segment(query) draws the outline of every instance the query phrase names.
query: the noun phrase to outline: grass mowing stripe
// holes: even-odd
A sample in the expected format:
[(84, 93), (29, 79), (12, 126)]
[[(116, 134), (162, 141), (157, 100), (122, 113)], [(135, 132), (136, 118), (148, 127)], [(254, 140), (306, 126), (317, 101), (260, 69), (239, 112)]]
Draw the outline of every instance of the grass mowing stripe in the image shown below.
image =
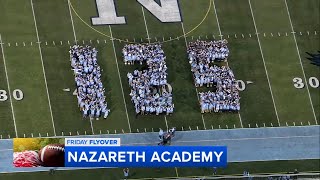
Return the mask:
[[(272, 87), (274, 96), (277, 106), (277, 110), (281, 124), (282, 123), (293, 125), (300, 122), (306, 123), (308, 121), (313, 121), (314, 117), (312, 111), (309, 106), (310, 103), (306, 89), (295, 89), (293, 79), (295, 77), (303, 76), (299, 59), (296, 55), (295, 41), (289, 36), (283, 36), (276, 38), (270, 36), (260, 39), (260, 41), (263, 46), (263, 51), (269, 73), (270, 80), (272, 81)], [(255, 12), (255, 18), (258, 29), (272, 32), (280, 30), (286, 32), (291, 30), (286, 11), (285, 5), (282, 1), (274, 0), (264, 1), (252, 0), (251, 3), (253, 5)], [(267, 16), (264, 14), (270, 14)]]
[(258, 31), (256, 24), (255, 17), (254, 19), (254, 14), (252, 9), (251, 0), (248, 0), (249, 4), (252, 17), (255, 29), (255, 33), (257, 37), (258, 41), (259, 47), (261, 54), (264, 66), (264, 67), (267, 77), (268, 82), (271, 95), (273, 103), (275, 109), (276, 115), (278, 121), (278, 125), (281, 126), (279, 118), (278, 113), (275, 102), (272, 89), (271, 84), (269, 77), (269, 76), (266, 65), (261, 44)]
[(36, 19), (33, 5), (33, 1), (31, 0), (30, 0), (32, 11), (34, 22), (37, 38), (39, 51), (40, 52), (40, 56), (42, 67), (43, 73), (46, 89), (47, 94), (48, 102), (51, 118), (53, 129), (54, 134), (56, 137), (56, 132), (55, 125), (53, 117), (53, 115), (52, 111), (50, 98), (48, 88), (46, 75), (44, 67), (42, 52), (40, 42), (38, 31)]
[[(217, 11), (216, 9), (214, 0), (210, 0), (212, 1), (213, 8), (214, 6), (214, 11), (218, 27), (219, 31), (219, 35), (221, 40), (223, 39), (222, 36), (220, 25), (218, 16)], [(236, 113), (238, 113), (238, 115), (240, 122), (241, 128), (243, 128), (242, 117), (241, 119), (240, 111)], [(230, 62), (226, 61), (228, 67), (230, 67), (229, 64), (229, 63)]]
[(68, 5), (70, 16), (72, 26), (74, 37), (74, 41), (76, 45), (77, 43), (77, 38), (74, 25), (73, 18), (70, 6), (70, 0), (68, 0)]
[(128, 113), (128, 112), (125, 99), (124, 94), (123, 88), (122, 84), (121, 77), (119, 69), (118, 60), (115, 47), (113, 38), (112, 38), (113, 36), (112, 29), (110, 25), (109, 26), (110, 34), (112, 39), (111, 42), (112, 40), (113, 51), (114, 49), (114, 54), (116, 62), (118, 73), (120, 83), (121, 87), (121, 89), (123, 97), (124, 104), (126, 112), (127, 119), (128, 121), (128, 125), (130, 133), (132, 132), (129, 118)]
[[(187, 38), (186, 38), (184, 25), (182, 21), (181, 23), (181, 27), (183, 32), (185, 44), (186, 49), (188, 46)], [(203, 124), (205, 130), (206, 128), (206, 126), (205, 121), (202, 113), (201, 116)], [(200, 103), (199, 94), (197, 88), (195, 87), (197, 98)]]
[(3, 45), (2, 36), (0, 33), (0, 43), (1, 49), (3, 60), (5, 72), (7, 85), (9, 95), (9, 99), (11, 108), (12, 116), (14, 125), (15, 133), (15, 134), (18, 139), (18, 134), (17, 129), (15, 117), (14, 110), (12, 102), (11, 90), (10, 87), (8, 74), (7, 69), (5, 57)]
[[(302, 62), (300, 53), (299, 48), (297, 42), (295, 33), (293, 33), (293, 37), (295, 42), (296, 48), (300, 62), (301, 67), (303, 74), (305, 83), (307, 84), (308, 83), (306, 77)], [(318, 125), (317, 119), (313, 105), (313, 104), (310, 93), (309, 88), (309, 87), (310, 86), (306, 85), (309, 98), (311, 107), (312, 109), (316, 125), (317, 123)], [(295, 32), (292, 24), (290, 13), (288, 7), (287, 0), (284, 0), (289, 19), (292, 32)]]

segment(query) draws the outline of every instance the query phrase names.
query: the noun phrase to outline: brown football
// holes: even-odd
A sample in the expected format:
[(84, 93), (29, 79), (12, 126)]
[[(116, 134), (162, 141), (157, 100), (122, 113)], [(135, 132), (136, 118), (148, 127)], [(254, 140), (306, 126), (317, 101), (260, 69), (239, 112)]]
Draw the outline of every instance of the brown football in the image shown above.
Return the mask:
[(42, 148), (39, 152), (39, 156), (43, 166), (48, 167), (62, 167), (66, 166), (64, 164), (65, 153), (64, 144), (49, 144)]

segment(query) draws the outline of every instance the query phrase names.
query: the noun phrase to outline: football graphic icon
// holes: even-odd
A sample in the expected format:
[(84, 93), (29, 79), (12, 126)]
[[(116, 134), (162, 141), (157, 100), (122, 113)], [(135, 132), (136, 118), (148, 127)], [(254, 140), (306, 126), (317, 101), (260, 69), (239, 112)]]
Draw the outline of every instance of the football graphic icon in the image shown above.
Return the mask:
[(39, 156), (43, 166), (48, 167), (64, 167), (65, 149), (65, 148), (64, 144), (49, 144), (42, 148), (39, 152)]

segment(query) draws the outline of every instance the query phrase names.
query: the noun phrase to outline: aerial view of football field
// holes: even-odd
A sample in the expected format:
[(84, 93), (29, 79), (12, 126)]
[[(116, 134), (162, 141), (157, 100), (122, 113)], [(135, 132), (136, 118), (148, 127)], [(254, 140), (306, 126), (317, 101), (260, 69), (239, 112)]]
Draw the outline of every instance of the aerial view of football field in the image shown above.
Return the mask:
[[(320, 95), (319, 91), (320, 69), (320, 0), (179, 0), (180, 22), (162, 22), (136, 0), (114, 0), (117, 17), (125, 17), (125, 24), (93, 25), (92, 18), (100, 16), (98, 0), (0, 0), (0, 139), (31, 137), (45, 137), (158, 132), (159, 128), (166, 129), (176, 127), (177, 131), (188, 131), (251, 128), (269, 128), (293, 126), (318, 126), (320, 116)], [(236, 112), (202, 113), (199, 103), (199, 92), (213, 91), (212, 87), (195, 87), (187, 52), (188, 43), (199, 40), (210, 41), (221, 39), (227, 40), (230, 56), (222, 64), (231, 68), (237, 81), (240, 94), (241, 110)], [(174, 112), (169, 115), (137, 115), (130, 96), (131, 88), (128, 82), (127, 73), (143, 67), (139, 65), (125, 65), (123, 58), (123, 49), (126, 44), (151, 44), (160, 42), (165, 53), (168, 76), (167, 81), (172, 89)], [(97, 49), (98, 64), (101, 68), (101, 77), (110, 113), (107, 118), (84, 118), (79, 110), (74, 72), (71, 66), (69, 49), (75, 44), (88, 45)], [(295, 167), (302, 171), (319, 171), (319, 160), (301, 160), (297, 161), (280, 161), (231, 163), (228, 168), (221, 170), (221, 174), (241, 174), (244, 169), (251, 169), (257, 173), (272, 173), (293, 171)], [(178, 168), (166, 169), (144, 169), (133, 169), (131, 179), (146, 178), (201, 176), (212, 175), (212, 169), (207, 168), (197, 169)], [(61, 179), (70, 176), (74, 179), (121, 179), (123, 174), (122, 169), (83, 170), (61, 171), (47, 179)], [(40, 179), (48, 176), (48, 172), (33, 172), (29, 173), (18, 173), (0, 174), (0, 179)], [(161, 0), (153, 0), (160, 4)]]

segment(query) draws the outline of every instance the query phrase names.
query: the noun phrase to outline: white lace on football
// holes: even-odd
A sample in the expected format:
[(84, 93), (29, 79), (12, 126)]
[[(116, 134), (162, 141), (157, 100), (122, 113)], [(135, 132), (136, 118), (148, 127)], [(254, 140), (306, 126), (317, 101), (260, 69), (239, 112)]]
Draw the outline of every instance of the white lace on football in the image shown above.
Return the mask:
[(64, 153), (64, 147), (54, 146), (48, 146), (48, 149), (52, 149), (60, 151), (63, 151)]

